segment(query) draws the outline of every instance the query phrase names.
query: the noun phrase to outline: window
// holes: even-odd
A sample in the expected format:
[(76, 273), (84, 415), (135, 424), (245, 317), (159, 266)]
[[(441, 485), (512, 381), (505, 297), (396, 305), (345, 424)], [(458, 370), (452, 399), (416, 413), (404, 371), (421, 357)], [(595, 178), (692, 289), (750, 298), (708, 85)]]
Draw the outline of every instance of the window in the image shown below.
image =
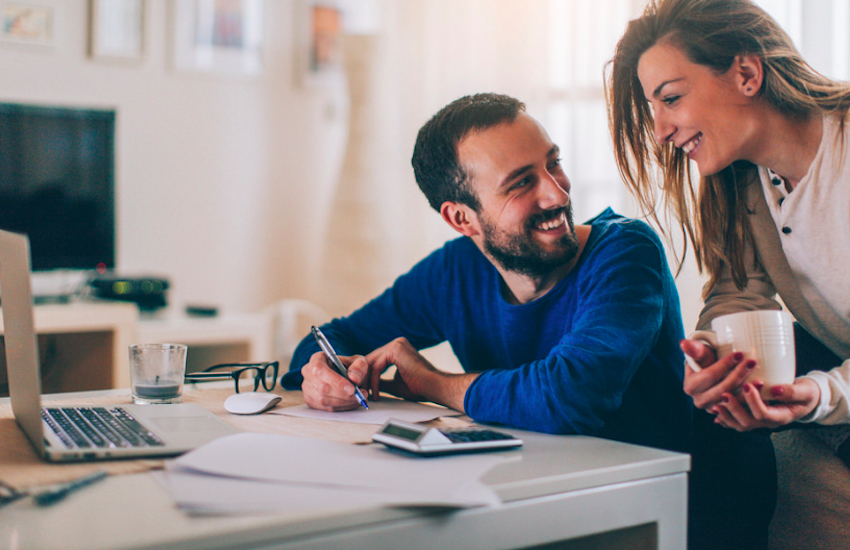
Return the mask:
[(638, 15), (643, 4), (640, 0), (596, 0), (592, 2), (568, 0), (549, 0), (549, 16), (548, 111), (545, 123), (551, 137), (561, 148), (564, 168), (571, 182), (575, 223), (582, 223), (609, 206), (621, 213), (629, 214), (628, 193), (616, 169), (607, 121), (603, 82), (603, 70), (629, 20)]
[[(608, 206), (625, 215), (637, 215), (628, 192), (617, 171), (608, 127), (603, 84), (603, 70), (629, 20), (640, 15), (645, 0), (548, 0), (548, 111), (544, 123), (555, 143), (561, 147), (564, 168), (571, 182), (576, 223), (582, 223)], [(842, 0), (754, 0), (786, 30), (806, 60), (821, 73), (838, 80), (850, 80), (850, 36), (846, 30), (850, 25), (850, 2)]]
[(844, 0), (754, 0), (786, 30), (803, 56), (816, 70), (829, 77), (840, 80), (850, 80), (850, 38), (847, 33), (847, 29), (850, 24), (850, 2)]

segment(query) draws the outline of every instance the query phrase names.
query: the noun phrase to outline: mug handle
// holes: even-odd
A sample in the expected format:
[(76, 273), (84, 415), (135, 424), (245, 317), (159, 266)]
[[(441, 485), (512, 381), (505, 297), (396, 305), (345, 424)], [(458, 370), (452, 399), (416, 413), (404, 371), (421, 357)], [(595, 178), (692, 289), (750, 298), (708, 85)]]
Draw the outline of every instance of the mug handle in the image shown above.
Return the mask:
[[(719, 347), (716, 333), (711, 331), (699, 330), (692, 333), (688, 336), (688, 339), (699, 340), (707, 344), (716, 350)], [(700, 366), (693, 358), (686, 354), (685, 354), (686, 363), (694, 372), (698, 372), (702, 370)]]

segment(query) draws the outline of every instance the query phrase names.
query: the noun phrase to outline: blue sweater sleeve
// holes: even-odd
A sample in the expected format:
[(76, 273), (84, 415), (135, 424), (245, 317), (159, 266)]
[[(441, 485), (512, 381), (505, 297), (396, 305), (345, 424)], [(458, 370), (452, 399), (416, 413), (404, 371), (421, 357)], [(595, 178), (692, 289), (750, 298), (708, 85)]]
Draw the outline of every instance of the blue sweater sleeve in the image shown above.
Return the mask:
[[(446, 339), (441, 322), (443, 308), (447, 307), (446, 285), (442, 284), (446, 270), (445, 266), (448, 250), (457, 244), (451, 241), (418, 263), (407, 273), (399, 277), (389, 289), (347, 317), (335, 319), (321, 328), (339, 355), (365, 355), (400, 336), (406, 337), (416, 349), (431, 347)], [(282, 383), (287, 389), (299, 389), (303, 379), (299, 371), (319, 349), (313, 337), (307, 335), (296, 349), (290, 364), (290, 372), (284, 375)]]
[(511, 369), (495, 369), (482, 373), (469, 388), (465, 397), (465, 410), (475, 421), (498, 423), (552, 433), (598, 434), (611, 414), (619, 409), (632, 379), (655, 345), (663, 322), (669, 295), (675, 292), (660, 242), (646, 225), (637, 224), (634, 229), (624, 230), (613, 238), (605, 238), (574, 270), (574, 284), (579, 285), (579, 299), (570, 328), (546, 357)]

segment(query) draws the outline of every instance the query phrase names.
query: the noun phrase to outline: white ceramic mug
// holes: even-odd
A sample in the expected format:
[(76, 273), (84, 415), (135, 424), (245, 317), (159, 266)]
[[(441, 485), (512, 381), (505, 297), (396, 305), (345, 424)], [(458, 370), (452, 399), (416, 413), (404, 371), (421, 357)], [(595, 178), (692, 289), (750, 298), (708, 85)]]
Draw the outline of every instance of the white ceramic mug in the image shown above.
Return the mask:
[(793, 383), (796, 371), (793, 319), (787, 311), (762, 310), (735, 313), (715, 318), (711, 323), (712, 331), (699, 331), (691, 335), (691, 338), (704, 340), (714, 347), (718, 360), (734, 352), (742, 352), (746, 359), (756, 360), (756, 366), (746, 380), (759, 380), (765, 383), (761, 393), (764, 400), (772, 399), (768, 388), (775, 385)]

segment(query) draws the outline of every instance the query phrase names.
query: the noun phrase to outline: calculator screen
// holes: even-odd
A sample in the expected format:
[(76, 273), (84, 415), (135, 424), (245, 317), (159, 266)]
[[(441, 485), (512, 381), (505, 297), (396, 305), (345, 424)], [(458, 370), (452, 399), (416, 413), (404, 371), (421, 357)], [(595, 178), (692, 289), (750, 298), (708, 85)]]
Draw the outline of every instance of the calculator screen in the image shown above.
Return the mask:
[(397, 425), (391, 424), (384, 427), (383, 433), (400, 437), (409, 440), (414, 441), (422, 434), (420, 432), (402, 427)]

